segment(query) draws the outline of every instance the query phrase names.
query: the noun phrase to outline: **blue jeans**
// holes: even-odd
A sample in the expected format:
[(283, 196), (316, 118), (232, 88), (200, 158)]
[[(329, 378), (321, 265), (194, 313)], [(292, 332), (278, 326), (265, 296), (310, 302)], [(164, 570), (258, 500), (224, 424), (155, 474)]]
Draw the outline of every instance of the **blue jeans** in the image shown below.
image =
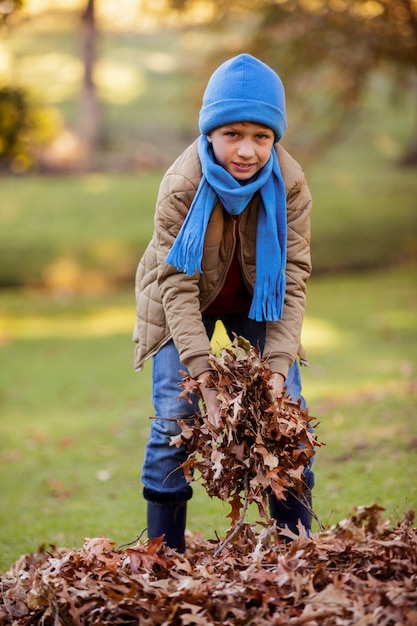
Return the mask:
[[(193, 404), (178, 399), (181, 388), (179, 384), (183, 377), (179, 370), (188, 371), (181, 363), (177, 349), (171, 340), (159, 350), (153, 359), (152, 378), (152, 398), (156, 419), (152, 420), (150, 438), (146, 446), (142, 475), (145, 499), (160, 502), (173, 503), (190, 499), (192, 495), (191, 487), (184, 478), (183, 471), (178, 467), (187, 459), (187, 450), (185, 446), (178, 448), (170, 445), (171, 437), (180, 433), (181, 430), (174, 419), (192, 417), (198, 409), (198, 399), (196, 395)], [(259, 346), (261, 353), (264, 347), (266, 326), (265, 322), (256, 322), (248, 318), (246, 313), (223, 316), (221, 319), (231, 339), (233, 332), (248, 339), (252, 345)], [(305, 401), (301, 394), (301, 379), (298, 363), (294, 362), (289, 370), (286, 382), (287, 392), (294, 400), (301, 398), (302, 404), (305, 408)], [(202, 315), (208, 336), (211, 339), (218, 316)]]

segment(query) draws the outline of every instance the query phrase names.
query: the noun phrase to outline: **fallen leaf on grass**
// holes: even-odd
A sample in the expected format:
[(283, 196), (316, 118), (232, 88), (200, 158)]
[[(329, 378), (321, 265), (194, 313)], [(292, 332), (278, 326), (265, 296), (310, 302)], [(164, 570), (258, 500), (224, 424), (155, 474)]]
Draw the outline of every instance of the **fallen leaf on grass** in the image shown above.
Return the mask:
[(50, 495), (55, 498), (60, 499), (65, 499), (71, 496), (71, 491), (65, 487), (63, 481), (57, 478), (51, 478), (47, 480), (47, 488)]

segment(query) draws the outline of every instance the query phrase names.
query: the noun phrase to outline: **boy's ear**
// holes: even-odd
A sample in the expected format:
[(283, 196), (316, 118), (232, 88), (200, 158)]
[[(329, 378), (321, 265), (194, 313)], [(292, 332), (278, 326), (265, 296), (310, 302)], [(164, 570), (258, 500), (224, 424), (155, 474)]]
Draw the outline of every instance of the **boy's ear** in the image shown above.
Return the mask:
[(209, 143), (212, 143), (211, 133), (209, 133), (205, 136), (207, 136), (207, 139)]

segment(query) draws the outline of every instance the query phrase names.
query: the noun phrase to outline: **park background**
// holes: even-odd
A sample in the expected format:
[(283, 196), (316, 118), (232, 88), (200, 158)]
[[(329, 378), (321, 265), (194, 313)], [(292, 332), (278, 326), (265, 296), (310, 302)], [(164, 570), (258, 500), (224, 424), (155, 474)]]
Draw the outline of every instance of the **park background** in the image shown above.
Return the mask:
[[(198, 133), (198, 112), (204, 87), (214, 68), (224, 59), (244, 51), (254, 53), (277, 69), (287, 88), (289, 128), (282, 144), (301, 162), (313, 194), (312, 247), (314, 271), (308, 287), (308, 302), (303, 338), (311, 366), (302, 370), (305, 396), (311, 413), (320, 422), (316, 436), (327, 445), (317, 450), (314, 508), (325, 527), (340, 521), (357, 506), (378, 503), (394, 521), (417, 506), (416, 339), (417, 282), (416, 69), (417, 32), (415, 3), (410, 0), (285, 0), (273, 2), (147, 1), (1, 0), (0, 5), (0, 433), (0, 570), (6, 570), (20, 554), (36, 550), (40, 545), (79, 546), (84, 537), (104, 535), (119, 544), (133, 540), (146, 524), (139, 475), (151, 415), (149, 363), (141, 373), (133, 373), (134, 271), (150, 236), (156, 195), (162, 172)], [(208, 498), (197, 482), (187, 527), (214, 539), (228, 528), (228, 505)]]

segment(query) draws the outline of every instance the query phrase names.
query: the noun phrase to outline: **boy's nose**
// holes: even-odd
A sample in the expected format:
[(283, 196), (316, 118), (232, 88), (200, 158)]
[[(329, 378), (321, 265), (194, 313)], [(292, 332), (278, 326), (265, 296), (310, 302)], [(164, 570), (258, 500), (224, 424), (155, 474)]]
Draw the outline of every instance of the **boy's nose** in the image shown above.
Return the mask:
[(254, 154), (254, 148), (252, 142), (248, 141), (243, 141), (239, 144), (237, 152), (240, 157), (245, 158), (249, 158), (253, 156)]

